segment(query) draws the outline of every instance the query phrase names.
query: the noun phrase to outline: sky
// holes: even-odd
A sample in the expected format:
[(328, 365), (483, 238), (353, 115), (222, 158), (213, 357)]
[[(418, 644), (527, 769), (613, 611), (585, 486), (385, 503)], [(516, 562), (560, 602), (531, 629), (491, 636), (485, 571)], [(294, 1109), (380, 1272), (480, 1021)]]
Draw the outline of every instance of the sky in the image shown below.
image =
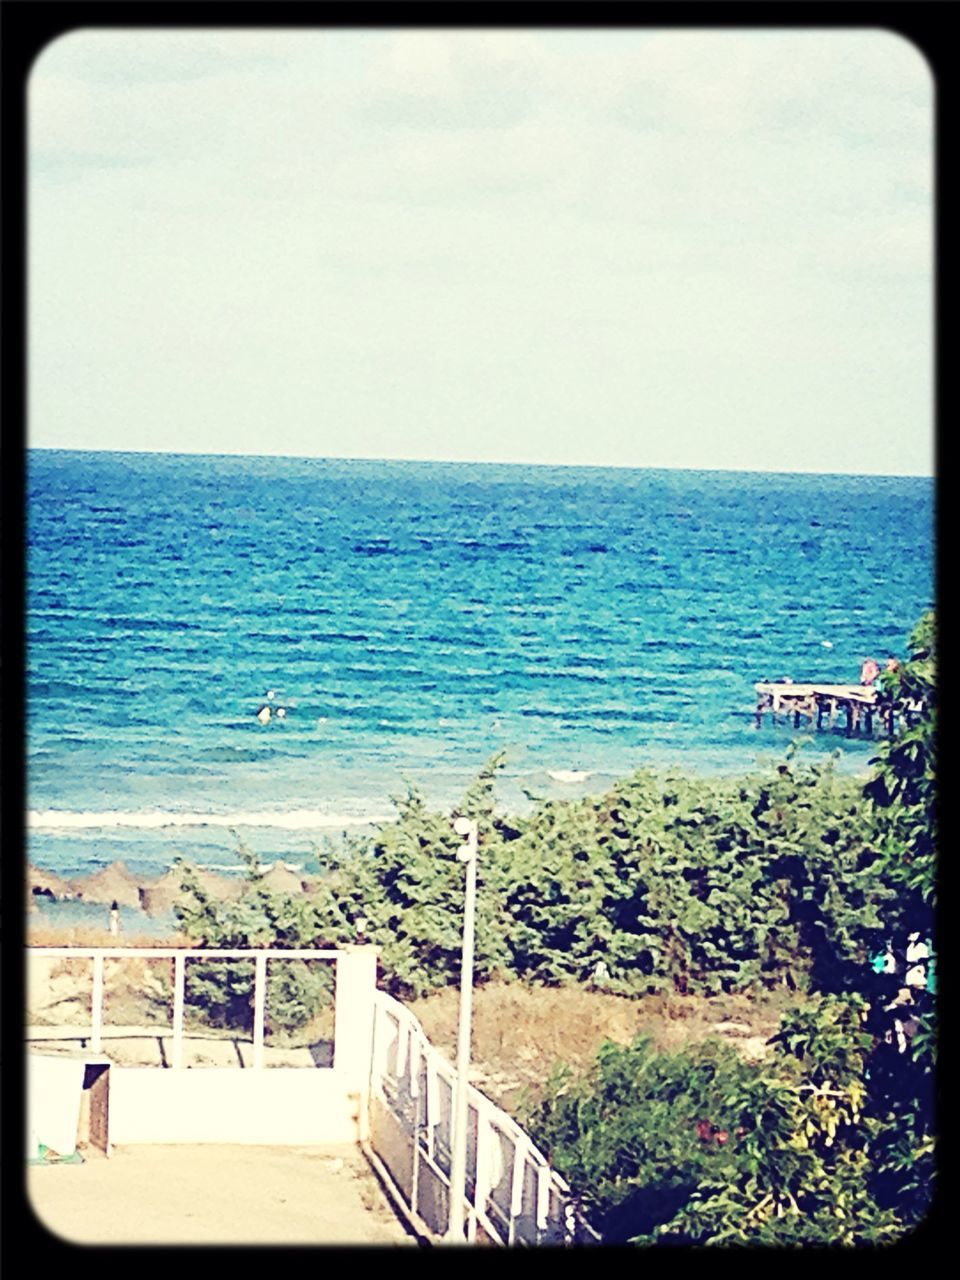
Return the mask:
[(879, 30), (484, 29), (218, 30), (77, 30), (51, 43), (34, 64), (29, 83), (29, 446), (34, 447), (912, 475), (933, 474), (933, 81), (921, 52), (897, 34)]

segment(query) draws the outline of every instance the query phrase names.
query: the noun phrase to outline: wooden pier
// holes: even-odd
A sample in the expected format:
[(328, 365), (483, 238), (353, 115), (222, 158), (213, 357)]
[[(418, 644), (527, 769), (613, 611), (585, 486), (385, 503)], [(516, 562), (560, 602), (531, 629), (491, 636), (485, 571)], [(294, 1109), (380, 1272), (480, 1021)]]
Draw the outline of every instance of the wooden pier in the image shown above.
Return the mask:
[(811, 728), (832, 730), (841, 718), (848, 737), (863, 732), (872, 736), (876, 730), (892, 736), (894, 731), (894, 710), (891, 704), (878, 704), (877, 692), (869, 686), (857, 684), (803, 684), (784, 681), (776, 683), (759, 683), (755, 686), (758, 698), (756, 710), (756, 728), (761, 728), (764, 714), (769, 711), (775, 723), (779, 715), (793, 718), (794, 727), (799, 727), (803, 718), (807, 719)]

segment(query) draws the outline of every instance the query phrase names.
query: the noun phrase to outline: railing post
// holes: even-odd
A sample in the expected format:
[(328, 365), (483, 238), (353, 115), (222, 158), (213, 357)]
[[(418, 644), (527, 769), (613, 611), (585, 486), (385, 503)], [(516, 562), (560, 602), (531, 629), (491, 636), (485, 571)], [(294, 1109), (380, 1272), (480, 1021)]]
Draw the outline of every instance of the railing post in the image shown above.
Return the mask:
[(183, 1031), (185, 988), (185, 956), (180, 952), (174, 958), (174, 992), (173, 1021), (172, 1068), (179, 1069), (183, 1064)]
[(418, 1053), (416, 1065), (418, 1076), (416, 1084), (411, 1176), (411, 1208), (418, 1213), (421, 1132), (423, 1127), (424, 1093), (419, 1086), (419, 1073), (421, 1057)]
[(522, 1209), (523, 1197), (523, 1189), (526, 1161), (526, 1154), (525, 1145), (522, 1139), (514, 1136), (514, 1158), (512, 1176), (508, 1244), (514, 1245), (516, 1236), (516, 1223)]
[(358, 1102), (358, 1138), (365, 1140), (369, 1130), (369, 1097), (373, 1040), (377, 961), (377, 948), (367, 945), (356, 945), (342, 951), (338, 957), (336, 974), (334, 1068), (344, 1079), (348, 1091), (356, 1095)]
[(253, 1049), (253, 1068), (258, 1069), (263, 1068), (264, 1054), (264, 1035), (265, 1011), (267, 953), (261, 950), (255, 957), (255, 971)]
[(537, 1165), (537, 1174), (536, 1219), (537, 1243), (541, 1243), (541, 1238), (547, 1229), (549, 1217), (550, 1189), (551, 1170), (543, 1165)]
[(91, 1048), (93, 1053), (100, 1053), (102, 1049), (102, 1034), (104, 957), (102, 951), (96, 951), (93, 957), (92, 1005), (91, 1010)]
[(492, 1190), (492, 1137), (490, 1121), (486, 1107), (478, 1102), (477, 1115), (476, 1168), (474, 1194), (474, 1216), (486, 1213), (488, 1199)]

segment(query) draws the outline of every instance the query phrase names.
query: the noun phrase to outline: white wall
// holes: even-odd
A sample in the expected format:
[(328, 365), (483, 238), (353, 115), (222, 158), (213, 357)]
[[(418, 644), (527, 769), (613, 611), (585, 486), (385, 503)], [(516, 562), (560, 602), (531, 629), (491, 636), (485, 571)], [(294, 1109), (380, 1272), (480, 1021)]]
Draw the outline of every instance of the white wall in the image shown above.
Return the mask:
[[(334, 1066), (330, 1068), (201, 1068), (111, 1067), (109, 1075), (109, 1135), (111, 1144), (150, 1143), (217, 1143), (315, 1145), (359, 1142), (368, 1133), (368, 1098), (371, 1062), (377, 953), (372, 946), (345, 947), (337, 956)], [(48, 1112), (52, 1104), (35, 1080), (31, 1076), (31, 1089), (38, 1105), (46, 1099)], [(71, 1105), (79, 1105), (79, 1088), (70, 1091)]]
[(356, 1142), (359, 1136), (358, 1121), (359, 1096), (350, 1081), (334, 1069), (273, 1068), (256, 1071), (233, 1068), (170, 1069), (110, 1068), (110, 1139), (112, 1144), (157, 1143), (230, 1143), (276, 1145), (318, 1145)]

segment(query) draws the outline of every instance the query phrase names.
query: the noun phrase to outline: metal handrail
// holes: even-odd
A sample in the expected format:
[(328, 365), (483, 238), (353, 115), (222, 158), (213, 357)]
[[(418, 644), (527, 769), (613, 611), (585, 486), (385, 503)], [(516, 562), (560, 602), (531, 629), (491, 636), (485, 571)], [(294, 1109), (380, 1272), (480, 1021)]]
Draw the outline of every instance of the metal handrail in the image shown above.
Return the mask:
[[(477, 1114), (477, 1132), (472, 1191), (468, 1188), (464, 1201), (468, 1240), (475, 1241), (478, 1225), (495, 1244), (508, 1245), (527, 1243), (517, 1231), (523, 1208), (527, 1170), (532, 1167), (535, 1179), (536, 1235), (538, 1239), (547, 1232), (551, 1195), (562, 1204), (562, 1232), (566, 1242), (600, 1243), (600, 1236), (580, 1214), (569, 1185), (551, 1166), (520, 1125), (474, 1086), (467, 1084), (468, 1108)], [(445, 1169), (435, 1145), (435, 1130), (441, 1117), (430, 1116), (430, 1098), (424, 1123), (419, 1065), (414, 1079), (413, 1058), (431, 1072), (451, 1090), (451, 1112), (457, 1071), (430, 1042), (418, 1019), (402, 1004), (379, 990), (375, 998), (374, 1048), (371, 1063), (371, 1092), (407, 1130), (401, 1108), (395, 1105), (404, 1081), (417, 1098), (412, 1133), (411, 1165), (408, 1171), (411, 1190), (406, 1196), (398, 1188), (406, 1179), (391, 1177), (414, 1221), (422, 1221), (418, 1198), (419, 1177), (425, 1167), (430, 1170), (450, 1192), (450, 1168)], [(498, 1205), (492, 1193), (503, 1183), (506, 1170), (494, 1183), (492, 1153), (499, 1133), (512, 1149), (512, 1168), (509, 1173), (509, 1205)], [(394, 1022), (398, 1039), (402, 1033), (407, 1046), (402, 1069), (391, 1076), (385, 1059), (393, 1040), (385, 1048), (385, 1023)], [(389, 1168), (390, 1153), (375, 1147), (376, 1156)], [(430, 1226), (434, 1235), (440, 1235), (445, 1225), (439, 1222)]]
[[(264, 1067), (264, 1052), (267, 961), (272, 960), (312, 959), (333, 961), (338, 967), (342, 952), (333, 949), (219, 948), (60, 947), (36, 946), (28, 948), (28, 953), (50, 958), (91, 959), (93, 964), (91, 1010), (89, 1037), (93, 1053), (102, 1053), (104, 1035), (103, 1031), (104, 961), (110, 959), (129, 958), (152, 959), (172, 959), (174, 964), (173, 1018), (170, 1033), (173, 1041), (171, 1065), (175, 1070), (183, 1066), (183, 1027), (185, 1000), (186, 960), (245, 959), (254, 961), (253, 1069)], [(32, 1026), (29, 1030), (32, 1034), (38, 1029)]]

